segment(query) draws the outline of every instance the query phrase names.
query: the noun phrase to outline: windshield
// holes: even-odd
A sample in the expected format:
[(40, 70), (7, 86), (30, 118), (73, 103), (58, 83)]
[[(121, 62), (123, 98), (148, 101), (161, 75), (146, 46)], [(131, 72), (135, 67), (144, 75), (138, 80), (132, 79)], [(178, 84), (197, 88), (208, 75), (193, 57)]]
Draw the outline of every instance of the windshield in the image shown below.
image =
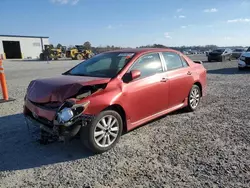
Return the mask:
[(85, 76), (98, 77), (104, 77), (111, 78), (115, 77), (124, 66), (132, 59), (135, 54), (135, 53), (115, 52), (108, 52), (110, 53), (105, 53), (97, 55), (88, 60), (84, 61), (66, 73), (66, 74), (71, 75)]
[(247, 52), (250, 52), (250, 46), (247, 50)]
[(243, 49), (235, 49), (234, 52), (243, 52), (245, 50)]
[(222, 53), (226, 50), (224, 49), (217, 49), (212, 52), (217, 52)]

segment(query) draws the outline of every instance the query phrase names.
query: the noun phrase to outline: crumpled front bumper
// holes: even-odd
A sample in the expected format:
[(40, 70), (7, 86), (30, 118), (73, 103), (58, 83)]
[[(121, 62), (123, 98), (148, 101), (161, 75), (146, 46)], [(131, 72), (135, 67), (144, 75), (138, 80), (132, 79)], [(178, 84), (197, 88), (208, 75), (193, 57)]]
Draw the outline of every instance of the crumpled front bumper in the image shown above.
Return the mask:
[(52, 135), (56, 136), (60, 136), (59, 131), (55, 126), (51, 127), (47, 125), (40, 122), (32, 117), (28, 115), (25, 115), (26, 123), (29, 125), (33, 125), (38, 127), (42, 130)]
[(28, 124), (29, 125), (33, 125), (38, 127), (42, 130), (50, 134), (51, 135), (65, 138), (68, 137), (72, 137), (76, 135), (83, 126), (87, 126), (93, 119), (94, 117), (93, 115), (81, 114), (77, 116), (77, 117), (73, 119), (70, 125), (66, 126), (63, 124), (59, 124), (56, 119), (57, 109), (49, 109), (38, 106), (37, 106), (27, 99), (25, 99), (25, 101), (23, 113)]

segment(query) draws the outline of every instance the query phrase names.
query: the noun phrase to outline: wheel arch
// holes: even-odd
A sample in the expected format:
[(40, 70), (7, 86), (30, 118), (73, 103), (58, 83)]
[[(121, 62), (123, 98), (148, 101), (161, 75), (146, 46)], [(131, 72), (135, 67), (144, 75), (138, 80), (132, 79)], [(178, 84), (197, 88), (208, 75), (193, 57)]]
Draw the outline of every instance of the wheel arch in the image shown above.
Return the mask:
[(200, 82), (196, 81), (198, 82), (196, 82), (192, 85), (196, 85), (200, 88), (201, 96), (203, 96), (202, 90), (202, 86)]
[(127, 132), (127, 126), (126, 113), (122, 106), (118, 104), (113, 104), (109, 106), (102, 110), (103, 111), (108, 110), (112, 110), (117, 112), (121, 116), (123, 123), (123, 132)]

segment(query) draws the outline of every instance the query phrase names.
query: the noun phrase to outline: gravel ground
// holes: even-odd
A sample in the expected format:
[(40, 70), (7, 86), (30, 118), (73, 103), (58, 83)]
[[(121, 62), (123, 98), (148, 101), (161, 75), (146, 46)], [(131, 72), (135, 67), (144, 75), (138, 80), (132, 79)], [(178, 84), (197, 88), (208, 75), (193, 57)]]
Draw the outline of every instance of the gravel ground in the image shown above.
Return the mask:
[[(214, 62), (204, 64), (208, 71), (208, 96), (203, 99), (199, 109), (191, 114), (180, 111), (173, 113), (143, 126), (124, 135), (114, 149), (100, 155), (93, 156), (81, 145), (79, 140), (75, 140), (67, 144), (59, 143), (54, 143), (46, 146), (40, 145), (32, 138), (27, 129), (22, 114), (23, 97), (28, 84), (32, 79), (59, 74), (76, 64), (78, 61), (61, 61), (50, 63), (38, 62), (4, 61), (10, 96), (17, 100), (14, 102), (0, 104), (0, 187), (113, 187), (246, 187), (250, 187), (250, 85), (250, 71), (238, 72), (236, 61), (221, 63)], [(205, 58), (200, 56), (192, 58), (202, 60)]]

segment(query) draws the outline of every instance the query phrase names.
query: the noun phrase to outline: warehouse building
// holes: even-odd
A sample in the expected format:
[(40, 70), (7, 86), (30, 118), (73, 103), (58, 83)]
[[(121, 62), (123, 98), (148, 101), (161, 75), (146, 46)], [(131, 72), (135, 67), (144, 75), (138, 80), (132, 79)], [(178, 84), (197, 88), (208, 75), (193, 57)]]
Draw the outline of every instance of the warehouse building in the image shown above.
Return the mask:
[(29, 36), (9, 35), (0, 35), (0, 59), (35, 59), (39, 58), (40, 54), (43, 50), (44, 49), (44, 45), (48, 45), (49, 43), (49, 37), (35, 36)]

